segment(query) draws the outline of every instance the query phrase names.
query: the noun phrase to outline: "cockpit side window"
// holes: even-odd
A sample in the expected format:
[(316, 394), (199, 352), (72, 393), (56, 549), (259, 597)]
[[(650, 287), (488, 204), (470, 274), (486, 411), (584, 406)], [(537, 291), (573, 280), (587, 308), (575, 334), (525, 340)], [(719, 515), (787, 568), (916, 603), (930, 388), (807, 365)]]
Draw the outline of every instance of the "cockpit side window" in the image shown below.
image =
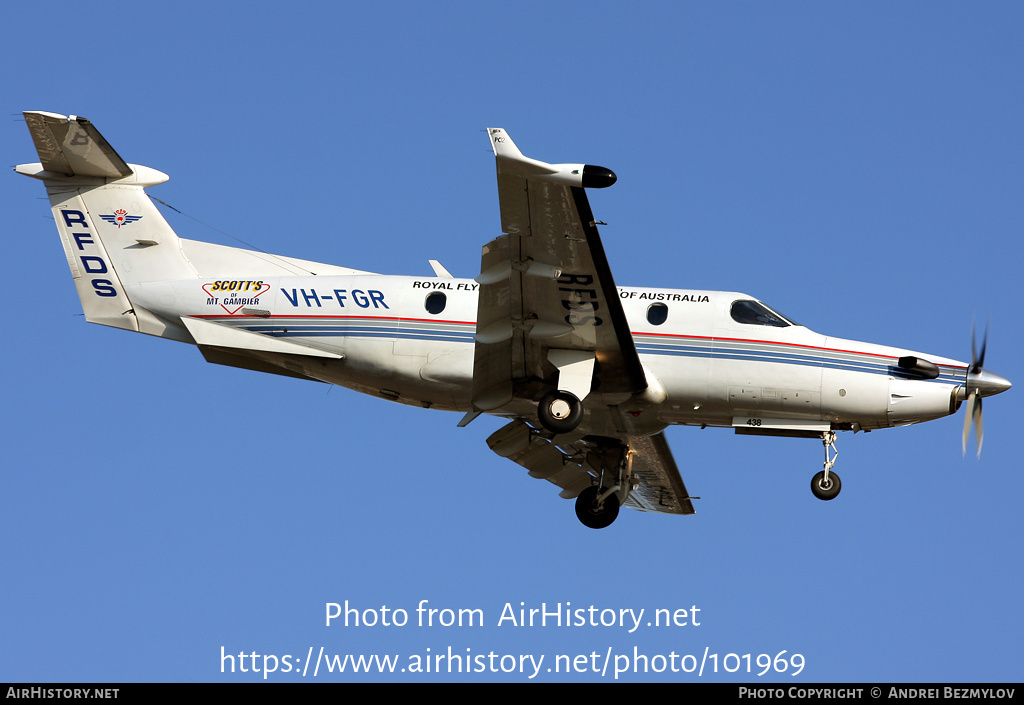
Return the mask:
[(778, 327), (787, 327), (795, 324), (758, 302), (751, 300), (738, 300), (733, 303), (730, 312), (733, 319), (739, 323), (744, 324)]

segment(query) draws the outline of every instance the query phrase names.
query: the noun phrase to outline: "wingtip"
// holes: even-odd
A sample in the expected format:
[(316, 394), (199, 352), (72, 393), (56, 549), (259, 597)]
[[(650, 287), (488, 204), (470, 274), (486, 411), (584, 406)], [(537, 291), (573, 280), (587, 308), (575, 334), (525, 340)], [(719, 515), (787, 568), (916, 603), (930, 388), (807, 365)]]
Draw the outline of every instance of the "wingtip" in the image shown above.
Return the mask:
[(495, 156), (510, 158), (522, 158), (522, 154), (504, 128), (487, 128), (488, 134)]

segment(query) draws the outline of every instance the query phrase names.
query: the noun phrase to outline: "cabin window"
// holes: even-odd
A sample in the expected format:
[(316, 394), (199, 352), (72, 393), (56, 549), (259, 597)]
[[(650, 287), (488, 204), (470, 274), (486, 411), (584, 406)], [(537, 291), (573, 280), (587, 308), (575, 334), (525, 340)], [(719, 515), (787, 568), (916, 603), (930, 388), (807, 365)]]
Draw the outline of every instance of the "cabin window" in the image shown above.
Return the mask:
[(730, 312), (733, 319), (742, 324), (759, 325), (777, 327), (787, 327), (794, 324), (757, 301), (749, 300), (738, 300), (733, 303)]
[(447, 300), (446, 293), (435, 291), (428, 295), (425, 300), (425, 308), (430, 314), (437, 315), (443, 312), (446, 306)]
[(647, 321), (652, 325), (658, 326), (663, 324), (667, 320), (668, 312), (668, 307), (662, 303), (656, 303), (649, 306), (647, 310)]

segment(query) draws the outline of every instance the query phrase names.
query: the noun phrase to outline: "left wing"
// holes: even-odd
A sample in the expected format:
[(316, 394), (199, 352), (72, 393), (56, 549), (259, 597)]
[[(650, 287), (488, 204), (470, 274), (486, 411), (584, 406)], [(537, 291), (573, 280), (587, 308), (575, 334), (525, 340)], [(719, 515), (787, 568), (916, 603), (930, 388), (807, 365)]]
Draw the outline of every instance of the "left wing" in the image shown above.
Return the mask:
[(690, 497), (683, 482), (663, 432), (647, 437), (630, 437), (630, 448), (632, 452), (631, 479), (636, 483), (625, 505), (641, 511), (688, 515), (696, 513)]
[(630, 437), (625, 445), (606, 439), (580, 439), (564, 444), (557, 444), (543, 436), (520, 418), (502, 427), (487, 439), (488, 446), (497, 454), (509, 459), (526, 468), (532, 477), (546, 480), (561, 488), (560, 497), (571, 499), (592, 484), (595, 477), (600, 474), (602, 461), (608, 453), (620, 453), (613, 460), (626, 462), (632, 489), (624, 505), (640, 511), (682, 515), (694, 515), (695, 509), (681, 477), (663, 433), (647, 437)]
[(581, 401), (597, 386), (603, 394), (623, 394), (622, 400), (647, 388), (647, 383), (616, 289), (584, 188), (610, 186), (616, 178), (608, 169), (579, 164), (549, 164), (525, 157), (501, 128), (489, 128), (489, 134), (496, 158), (502, 234), (484, 247), (481, 266), (474, 375), (473, 404), (477, 412), (497, 409), (517, 398), (535, 400), (546, 388), (570, 389)]

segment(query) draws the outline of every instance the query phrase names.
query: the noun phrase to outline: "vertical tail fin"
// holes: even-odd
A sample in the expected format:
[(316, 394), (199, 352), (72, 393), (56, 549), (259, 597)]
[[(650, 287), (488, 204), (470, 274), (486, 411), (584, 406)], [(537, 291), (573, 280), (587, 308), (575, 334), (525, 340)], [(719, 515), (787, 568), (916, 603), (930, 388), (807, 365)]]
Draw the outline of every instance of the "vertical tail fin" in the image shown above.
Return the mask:
[(83, 118), (44, 112), (26, 112), (25, 117), (41, 162), (16, 166), (17, 172), (43, 181), (47, 189), (54, 217), (87, 320), (99, 324), (160, 335), (164, 334), (165, 325), (131, 304), (129, 289), (134, 285), (150, 282), (194, 278), (197, 274), (181, 251), (180, 241), (143, 189), (167, 181), (167, 175), (151, 168), (128, 164), (117, 154), (89, 121)]

